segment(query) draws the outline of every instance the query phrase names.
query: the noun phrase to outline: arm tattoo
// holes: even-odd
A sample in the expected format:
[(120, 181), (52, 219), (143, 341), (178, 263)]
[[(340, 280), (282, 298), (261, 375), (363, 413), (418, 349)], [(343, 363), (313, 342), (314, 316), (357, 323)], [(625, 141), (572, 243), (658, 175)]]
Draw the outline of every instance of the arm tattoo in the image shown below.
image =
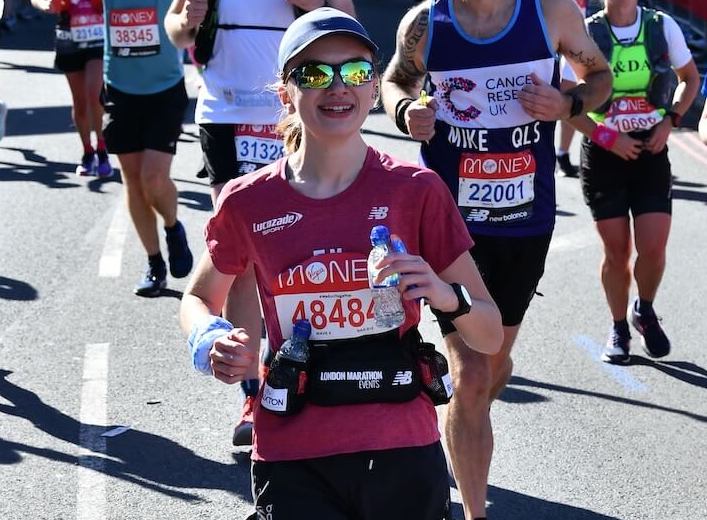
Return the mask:
[(567, 57), (574, 61), (578, 62), (587, 68), (591, 70), (595, 69), (597, 65), (596, 57), (589, 56), (585, 56), (583, 51), (575, 52), (571, 50), (568, 50)]
[(427, 72), (416, 64), (416, 53), (420, 42), (427, 34), (429, 9), (422, 9), (417, 15), (414, 20), (407, 28), (404, 35), (398, 42), (397, 52), (398, 57), (393, 79), (394, 82), (403, 85), (416, 85), (420, 79)]

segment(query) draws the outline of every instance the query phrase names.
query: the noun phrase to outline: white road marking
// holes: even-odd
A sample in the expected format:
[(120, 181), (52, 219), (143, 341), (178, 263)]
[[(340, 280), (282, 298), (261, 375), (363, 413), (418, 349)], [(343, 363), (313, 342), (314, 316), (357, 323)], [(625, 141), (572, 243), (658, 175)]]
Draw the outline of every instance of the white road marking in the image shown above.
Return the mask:
[(105, 245), (99, 263), (99, 277), (116, 277), (120, 276), (123, 250), (126, 239), (129, 226), (129, 220), (125, 203), (121, 200), (117, 206), (107, 233)]
[(103, 472), (105, 464), (106, 439), (100, 435), (106, 425), (107, 419), (107, 387), (109, 343), (99, 343), (86, 345), (84, 360), (83, 377), (81, 396), (78, 467), (77, 511), (76, 520), (101, 520), (105, 518), (106, 500), (106, 478)]
[(599, 344), (589, 337), (581, 335), (573, 338), (574, 342), (580, 347), (588, 353), (590, 357), (600, 365), (604, 371), (608, 373), (612, 378), (630, 392), (637, 393), (644, 393), (648, 391), (648, 387), (643, 383), (637, 379), (630, 373), (626, 367), (605, 363), (600, 359), (603, 346)]
[[(671, 134), (669, 142), (670, 145), (675, 145), (694, 159), (703, 165), (707, 166), (707, 155), (706, 157), (707, 148), (697, 137), (692, 134)], [(688, 141), (693, 142), (695, 146), (688, 145)]]

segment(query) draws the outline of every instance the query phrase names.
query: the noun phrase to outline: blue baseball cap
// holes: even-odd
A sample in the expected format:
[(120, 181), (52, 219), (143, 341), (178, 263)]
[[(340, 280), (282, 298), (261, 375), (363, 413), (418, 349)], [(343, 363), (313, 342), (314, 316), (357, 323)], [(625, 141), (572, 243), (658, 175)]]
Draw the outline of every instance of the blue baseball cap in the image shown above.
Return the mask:
[(366, 30), (359, 21), (342, 11), (328, 7), (323, 7), (311, 11), (299, 17), (290, 25), (284, 34), (279, 47), (278, 58), (278, 70), (282, 73), (287, 62), (301, 52), (313, 42), (323, 37), (335, 34), (348, 35), (356, 38), (370, 49), (375, 55), (378, 51), (378, 47), (372, 40)]

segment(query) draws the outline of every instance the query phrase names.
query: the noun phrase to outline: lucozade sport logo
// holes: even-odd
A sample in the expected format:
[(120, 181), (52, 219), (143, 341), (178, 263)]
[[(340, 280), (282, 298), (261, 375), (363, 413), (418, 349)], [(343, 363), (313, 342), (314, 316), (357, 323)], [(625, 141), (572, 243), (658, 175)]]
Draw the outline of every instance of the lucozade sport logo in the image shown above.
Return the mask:
[(301, 220), (304, 216), (300, 213), (292, 211), (281, 216), (258, 223), (253, 223), (253, 233), (261, 233), (263, 236), (272, 233), (291, 227)]

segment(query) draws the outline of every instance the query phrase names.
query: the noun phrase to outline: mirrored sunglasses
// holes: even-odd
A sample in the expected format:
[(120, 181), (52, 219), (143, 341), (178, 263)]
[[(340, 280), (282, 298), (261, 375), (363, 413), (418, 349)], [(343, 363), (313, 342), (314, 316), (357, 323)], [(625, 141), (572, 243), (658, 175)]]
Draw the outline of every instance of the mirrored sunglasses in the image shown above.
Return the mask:
[(374, 66), (370, 61), (362, 59), (357, 59), (334, 65), (330, 64), (312, 62), (303, 64), (290, 71), (286, 77), (285, 82), (289, 81), (290, 77), (294, 79), (298, 87), (304, 89), (325, 89), (330, 87), (334, 80), (335, 75), (338, 74), (344, 84), (348, 86), (359, 86), (372, 81), (374, 77)]

